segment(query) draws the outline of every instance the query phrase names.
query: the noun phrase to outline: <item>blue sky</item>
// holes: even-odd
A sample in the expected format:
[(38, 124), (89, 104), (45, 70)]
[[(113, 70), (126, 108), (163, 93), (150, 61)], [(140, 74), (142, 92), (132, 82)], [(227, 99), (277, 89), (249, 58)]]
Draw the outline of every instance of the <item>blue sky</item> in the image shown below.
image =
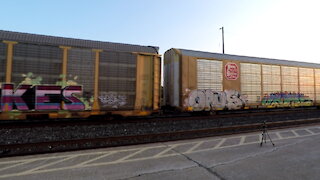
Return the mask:
[(319, 44), (320, 38), (319, 3), (315, 0), (198, 0), (108, 0), (2, 0), (0, 4), (1, 8), (0, 15), (0, 29), (5, 30), (50, 35), (95, 40), (145, 45), (160, 46), (160, 54), (171, 47), (217, 52), (221, 52), (222, 47), (220, 26), (225, 26), (225, 52), (231, 54), (275, 58), (320, 63)]

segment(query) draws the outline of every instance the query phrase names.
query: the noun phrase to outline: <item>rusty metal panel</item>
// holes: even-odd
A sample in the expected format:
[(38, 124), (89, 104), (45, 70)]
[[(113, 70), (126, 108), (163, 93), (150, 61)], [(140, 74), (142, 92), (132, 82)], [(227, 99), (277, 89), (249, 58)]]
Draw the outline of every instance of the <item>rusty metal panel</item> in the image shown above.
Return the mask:
[(209, 89), (217, 91), (221, 91), (223, 90), (222, 83), (223, 78), (222, 71), (222, 61), (210, 60), (202, 59), (198, 59), (197, 62), (197, 89)]
[(282, 91), (285, 92), (298, 92), (298, 69), (299, 68), (295, 67), (282, 66), (282, 79), (281, 77), (282, 83)]
[(261, 65), (259, 64), (244, 63), (240, 63), (241, 81), (241, 93), (247, 96), (248, 103), (259, 103), (261, 100)]
[(13, 55), (13, 63), (12, 82), (18, 84), (23, 81), (26, 77), (21, 76), (24, 74), (33, 73), (33, 75), (31, 78), (41, 77), (41, 84), (57, 84), (55, 83), (61, 79), (59, 77), (61, 73), (62, 61), (62, 50), (57, 46), (52, 46), (29, 44), (19, 43), (14, 46)]
[(197, 62), (195, 57), (186, 56), (182, 56), (181, 63), (181, 80), (180, 85), (181, 83), (180, 100), (180, 107), (185, 103), (185, 99), (188, 95), (188, 93), (192, 90), (197, 89)]
[(198, 58), (193, 57), (189, 57), (188, 60), (188, 76), (189, 74), (188, 83), (188, 89), (197, 89), (197, 63), (196, 59)]
[(102, 110), (133, 110), (134, 108), (136, 92), (136, 54), (128, 53), (104, 51), (100, 53), (99, 81), (99, 105)]
[(0, 43), (0, 82), (5, 82), (6, 62), (6, 44), (1, 42)]
[(160, 101), (161, 82), (161, 62), (160, 57), (158, 57), (154, 56), (154, 79), (153, 96), (153, 108), (154, 110), (158, 110), (159, 109)]
[(147, 110), (151, 110), (153, 106), (153, 92), (154, 82), (153, 84), (154, 76), (154, 61), (153, 56), (139, 55), (138, 55), (137, 59), (137, 63), (136, 94), (136, 98), (134, 108), (136, 110), (140, 110), (142, 111)]

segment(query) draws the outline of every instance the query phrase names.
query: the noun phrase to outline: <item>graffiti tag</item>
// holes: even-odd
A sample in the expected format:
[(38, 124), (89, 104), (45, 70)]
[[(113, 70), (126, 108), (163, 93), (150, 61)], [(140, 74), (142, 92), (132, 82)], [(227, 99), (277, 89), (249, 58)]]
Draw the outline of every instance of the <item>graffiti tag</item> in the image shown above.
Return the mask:
[(240, 109), (244, 107), (247, 101), (245, 96), (241, 95), (238, 91), (234, 90), (226, 90), (221, 92), (217, 92), (212, 90), (194, 90), (190, 92), (188, 97), (185, 102), (186, 105), (189, 109), (191, 107), (193, 111), (200, 111), (204, 110), (207, 111), (214, 110), (218, 110), (226, 108), (230, 110), (235, 109)]
[(98, 98), (100, 99), (100, 103), (101, 101), (103, 107), (107, 107), (118, 108), (120, 106), (125, 106), (123, 105), (127, 104), (127, 97), (124, 95), (120, 95), (115, 92), (109, 92), (105, 93), (101, 93), (101, 94)]
[(55, 85), (34, 85), (36, 86), (28, 85), (19, 85), (14, 91), (14, 84), (8, 84), (6, 83), (1, 85), (1, 111), (10, 111), (15, 109), (23, 111), (30, 110), (61, 110), (59, 109), (68, 110), (84, 110), (85, 106), (74, 94), (82, 94), (82, 86), (68, 86), (64, 87)]
[(312, 100), (307, 96), (302, 93), (282, 92), (279, 92), (275, 93), (267, 94), (263, 97), (262, 101), (262, 105), (267, 106), (278, 107), (282, 107), (301, 106), (312, 106), (313, 104), (313, 100)]

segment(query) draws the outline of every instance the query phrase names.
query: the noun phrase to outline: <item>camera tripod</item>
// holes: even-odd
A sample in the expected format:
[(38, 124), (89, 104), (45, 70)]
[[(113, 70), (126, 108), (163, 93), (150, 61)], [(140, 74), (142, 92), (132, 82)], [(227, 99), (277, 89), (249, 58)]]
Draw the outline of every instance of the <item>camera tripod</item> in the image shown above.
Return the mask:
[(269, 139), (273, 146), (275, 146), (275, 145), (272, 141), (272, 140), (269, 135), (267, 130), (266, 121), (264, 121), (262, 127), (262, 136), (260, 144), (260, 148), (262, 145), (264, 140), (265, 144), (267, 140), (267, 135)]

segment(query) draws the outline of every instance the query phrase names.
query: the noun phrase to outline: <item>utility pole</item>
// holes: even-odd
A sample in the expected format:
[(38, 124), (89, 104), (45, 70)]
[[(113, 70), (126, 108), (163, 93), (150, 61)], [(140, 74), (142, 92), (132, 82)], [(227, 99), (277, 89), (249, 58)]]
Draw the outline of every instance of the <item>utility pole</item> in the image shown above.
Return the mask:
[(224, 27), (223, 26), (219, 29), (222, 30), (222, 51), (224, 55)]

